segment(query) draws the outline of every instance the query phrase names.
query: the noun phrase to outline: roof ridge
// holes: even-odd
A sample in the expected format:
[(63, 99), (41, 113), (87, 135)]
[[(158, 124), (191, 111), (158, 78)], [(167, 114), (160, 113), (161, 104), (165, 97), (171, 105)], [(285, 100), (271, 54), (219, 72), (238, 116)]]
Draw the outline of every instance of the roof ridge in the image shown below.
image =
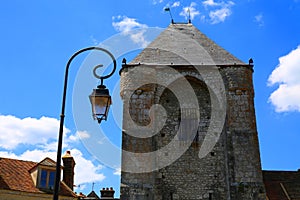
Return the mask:
[(12, 158), (4, 157), (0, 157), (0, 161), (3, 159), (10, 160), (12, 160), (24, 162), (39, 163), (37, 162), (28, 160), (20, 159)]

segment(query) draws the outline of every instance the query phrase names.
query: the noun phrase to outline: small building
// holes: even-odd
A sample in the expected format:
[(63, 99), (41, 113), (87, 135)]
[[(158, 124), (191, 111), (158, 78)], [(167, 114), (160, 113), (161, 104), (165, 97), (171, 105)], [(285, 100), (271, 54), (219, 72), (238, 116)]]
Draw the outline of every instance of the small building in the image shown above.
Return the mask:
[(299, 200), (300, 198), (300, 169), (297, 171), (279, 171), (263, 170), (263, 177), (267, 196), (267, 200)]
[(114, 199), (115, 200), (119, 200), (119, 198), (114, 198), (115, 191), (114, 190), (111, 186), (110, 188), (104, 188), (100, 190), (101, 197), (98, 196), (95, 191), (90, 192), (87, 196), (81, 196), (80, 199), (89, 200), (99, 200), (97, 199), (104, 200), (110, 200)]
[[(49, 158), (44, 158), (40, 163), (29, 161), (25, 161), (16, 159), (4, 158), (0, 158), (0, 200), (33, 200), (37, 199), (42, 200), (52, 199), (55, 180), (55, 176), (56, 162)], [(78, 199), (78, 196), (73, 192), (74, 176), (74, 170), (75, 162), (69, 151), (67, 151), (66, 155), (63, 156), (64, 167), (62, 167), (63, 171), (63, 180), (60, 184), (59, 197), (60, 200), (71, 200)]]

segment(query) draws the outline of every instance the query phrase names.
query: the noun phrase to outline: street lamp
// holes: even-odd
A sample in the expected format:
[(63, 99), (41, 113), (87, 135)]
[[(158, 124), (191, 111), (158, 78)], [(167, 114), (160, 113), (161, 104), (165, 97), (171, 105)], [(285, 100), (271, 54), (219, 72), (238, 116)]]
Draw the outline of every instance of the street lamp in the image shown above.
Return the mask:
[(97, 89), (93, 89), (93, 93), (89, 96), (92, 107), (93, 118), (98, 121), (99, 125), (100, 124), (102, 120), (107, 120), (107, 117), (110, 105), (112, 104), (111, 96), (109, 95), (109, 91), (103, 83), (103, 80), (108, 78), (113, 75), (116, 69), (116, 62), (113, 56), (110, 52), (106, 51), (106, 53), (108, 53), (112, 59), (114, 64), (113, 69), (111, 73), (105, 76), (101, 76), (97, 75), (96, 71), (98, 68), (104, 66), (102, 65), (98, 65), (94, 68), (93, 73), (95, 77), (101, 80), (101, 84), (97, 86)]
[(109, 94), (109, 90), (103, 85), (100, 85), (96, 88), (98, 89), (93, 89), (93, 91), (91, 95), (89, 96), (92, 107), (92, 111), (94, 120), (97, 120), (99, 124), (100, 124), (102, 120), (106, 120), (110, 105), (112, 104), (111, 97)]
[(98, 65), (94, 68), (93, 72), (95, 77), (101, 79), (101, 84), (97, 88), (93, 90), (92, 94), (89, 96), (92, 106), (93, 118), (100, 124), (102, 120), (106, 120), (110, 105), (112, 104), (111, 97), (109, 94), (109, 91), (103, 83), (103, 80), (108, 78), (113, 75), (116, 69), (116, 61), (113, 55), (107, 50), (103, 48), (97, 47), (90, 47), (79, 50), (71, 56), (66, 66), (65, 72), (64, 85), (63, 93), (62, 106), (60, 118), (60, 123), (58, 141), (57, 155), (56, 164), (56, 172), (54, 188), (53, 200), (58, 200), (59, 195), (59, 191), (61, 172), (61, 158), (62, 148), (63, 130), (65, 114), (65, 109), (66, 97), (68, 77), (69, 68), (72, 61), (76, 56), (84, 52), (92, 50), (97, 50), (102, 51), (109, 55), (113, 61), (113, 69), (111, 73), (105, 76), (99, 76), (96, 74), (96, 70), (104, 65)]

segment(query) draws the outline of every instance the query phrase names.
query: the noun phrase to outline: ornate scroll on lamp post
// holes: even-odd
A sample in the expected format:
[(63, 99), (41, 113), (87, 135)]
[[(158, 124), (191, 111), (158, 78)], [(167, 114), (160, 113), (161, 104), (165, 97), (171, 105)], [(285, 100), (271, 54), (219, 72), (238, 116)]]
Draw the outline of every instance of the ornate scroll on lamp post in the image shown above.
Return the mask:
[(56, 172), (54, 188), (53, 200), (58, 200), (61, 174), (61, 160), (62, 148), (63, 130), (65, 114), (65, 109), (66, 97), (68, 77), (69, 68), (72, 61), (76, 56), (84, 52), (92, 50), (98, 50), (104, 52), (110, 56), (113, 61), (113, 69), (111, 73), (105, 76), (99, 76), (96, 74), (96, 70), (104, 65), (98, 65), (94, 68), (93, 73), (95, 77), (101, 79), (101, 84), (97, 86), (97, 89), (93, 89), (92, 93), (89, 97), (92, 107), (93, 118), (100, 124), (102, 120), (107, 120), (107, 117), (110, 105), (112, 104), (111, 96), (109, 95), (109, 91), (103, 83), (103, 80), (108, 78), (112, 76), (116, 69), (116, 61), (112, 53), (107, 50), (103, 48), (97, 47), (89, 47), (80, 50), (73, 54), (69, 60), (66, 66), (65, 72), (64, 85), (63, 93), (62, 106), (60, 118), (60, 123), (58, 140), (58, 144), (56, 164)]
[(113, 69), (111, 73), (105, 76), (98, 76), (96, 72), (98, 68), (104, 66), (102, 65), (98, 65), (94, 68), (93, 73), (95, 77), (101, 80), (101, 84), (97, 86), (97, 89), (94, 89), (91, 95), (89, 96), (92, 107), (93, 118), (98, 121), (99, 125), (100, 124), (102, 120), (107, 120), (107, 117), (110, 105), (112, 104), (111, 96), (109, 95), (109, 91), (103, 83), (103, 80), (108, 78), (113, 75), (116, 69), (116, 62), (113, 56), (110, 52), (107, 51), (107, 52), (113, 60), (114, 65)]

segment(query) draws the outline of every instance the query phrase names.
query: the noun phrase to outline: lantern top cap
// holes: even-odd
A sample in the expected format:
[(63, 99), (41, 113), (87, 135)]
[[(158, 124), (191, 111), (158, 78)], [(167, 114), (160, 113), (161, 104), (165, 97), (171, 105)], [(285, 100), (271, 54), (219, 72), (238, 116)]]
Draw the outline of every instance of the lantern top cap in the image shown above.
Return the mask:
[(97, 88), (100, 89), (106, 89), (106, 86), (102, 84), (100, 85), (98, 85)]

